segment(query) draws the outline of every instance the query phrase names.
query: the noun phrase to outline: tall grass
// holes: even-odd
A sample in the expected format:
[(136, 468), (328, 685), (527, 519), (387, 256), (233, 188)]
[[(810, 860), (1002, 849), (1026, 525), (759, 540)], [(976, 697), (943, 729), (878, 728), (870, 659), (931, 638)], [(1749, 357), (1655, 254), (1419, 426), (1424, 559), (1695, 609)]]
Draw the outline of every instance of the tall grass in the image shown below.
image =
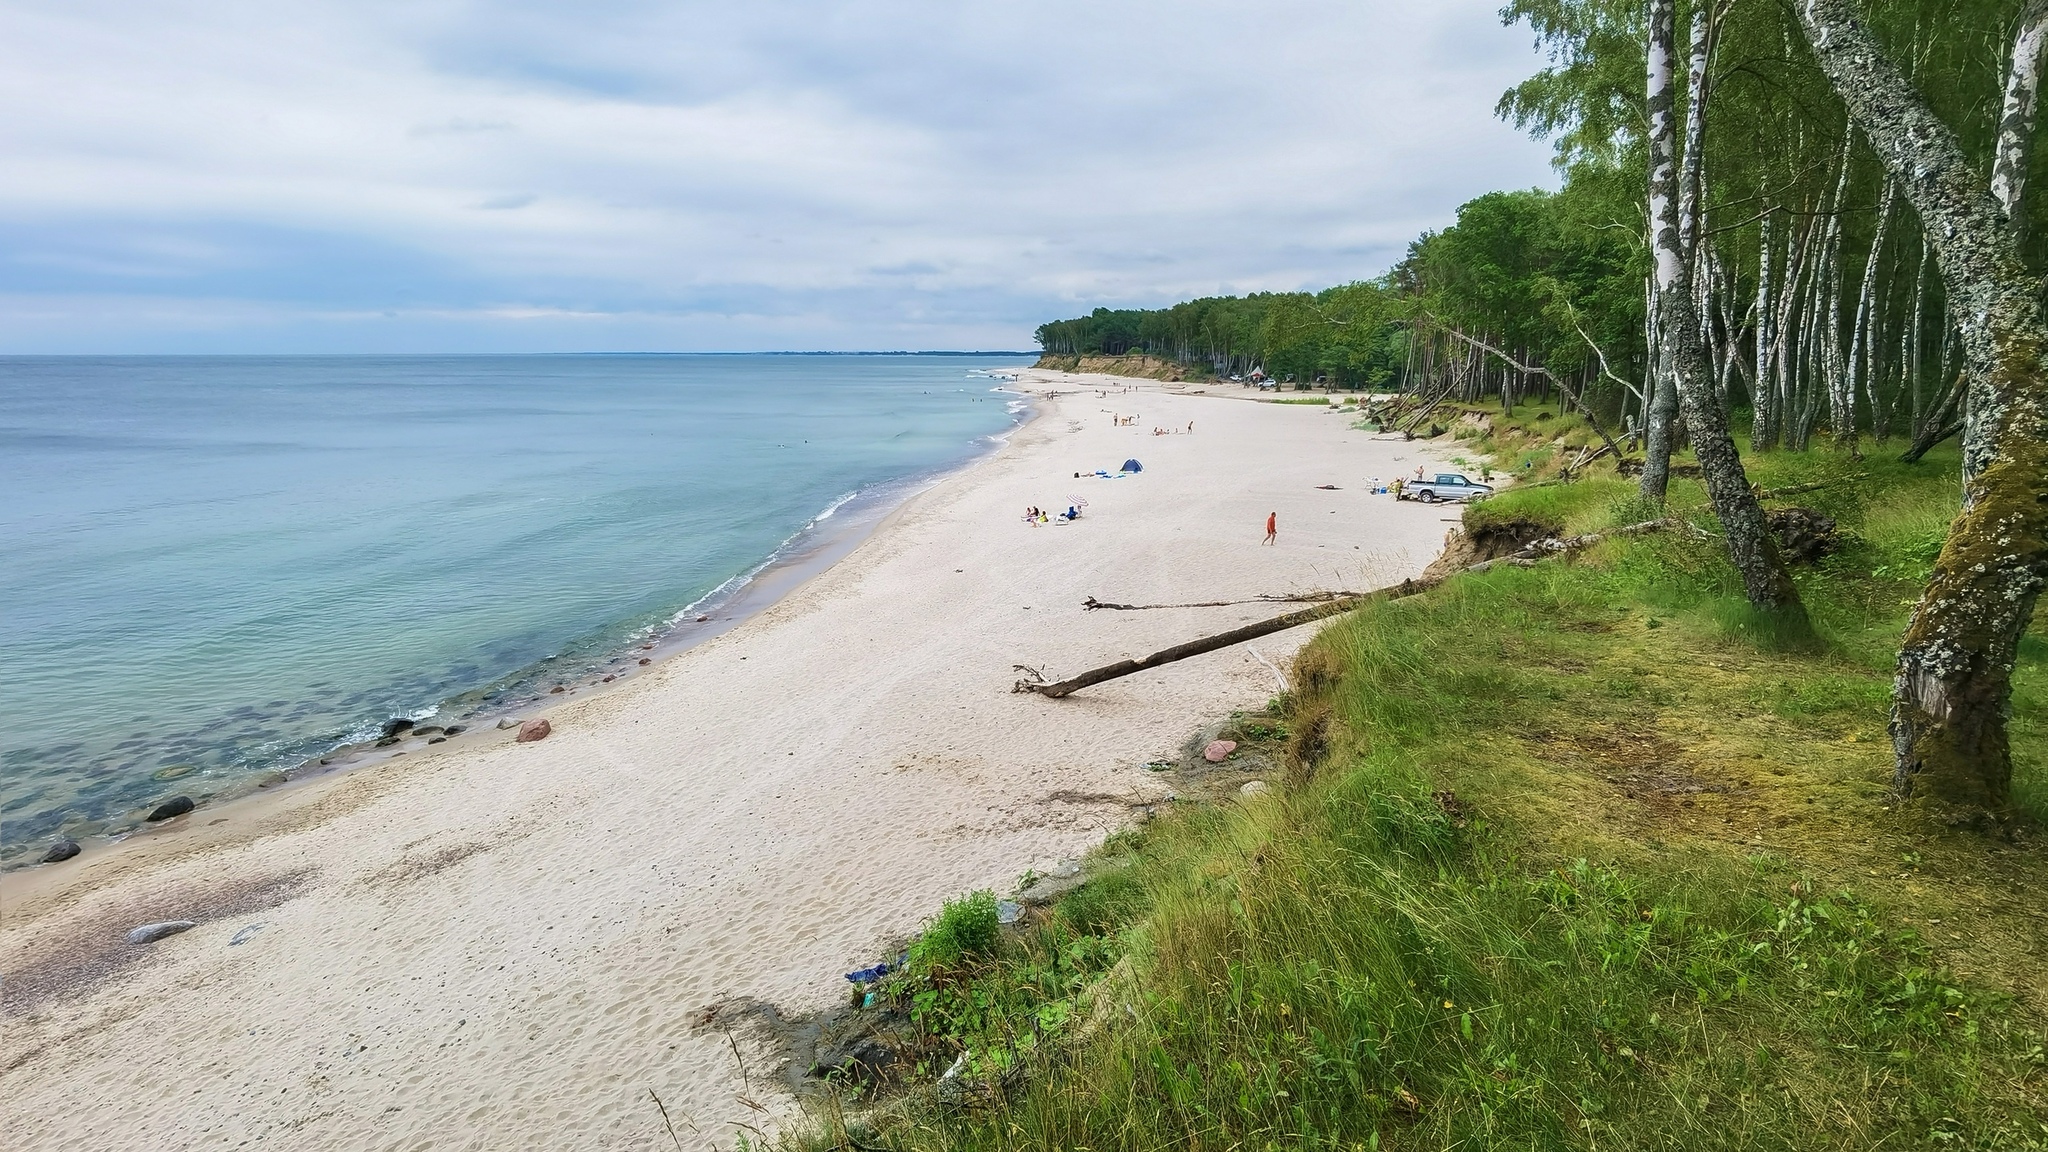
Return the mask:
[[(1808, 502), (1843, 522), (1845, 547), (1799, 580), (1825, 645), (1791, 649), (1757, 628), (1714, 541), (1684, 532), (1613, 542), (1576, 561), (1459, 577), (1428, 596), (1366, 607), (1329, 626), (1303, 654), (1289, 726), (1328, 732), (1308, 762), (1268, 796), (1183, 807), (1106, 847), (1096, 881), (956, 976), (919, 1021), (927, 1042), (973, 1055), (975, 1093), (916, 1097), (858, 1137), (861, 1148), (1556, 1148), (1677, 1149), (2048, 1148), (2048, 1074), (2036, 927), (2048, 866), (2037, 849), (1996, 846), (1886, 807), (1884, 719), (1890, 656), (1928, 546), (1955, 507), (1941, 468), (1869, 464), (1864, 478), (1817, 491)], [(1532, 518), (1578, 532), (1643, 518), (1622, 481), (1510, 490), (1467, 520)], [(2028, 641), (2018, 682), (2015, 731), (2022, 803), (2043, 812), (2042, 643)], [(1757, 470), (1767, 487), (1831, 474), (1834, 457), (1773, 457)], [(801, 1138), (826, 1147), (851, 1139), (836, 1120)], [(1695, 485), (1678, 484), (1673, 509), (1703, 502)]]

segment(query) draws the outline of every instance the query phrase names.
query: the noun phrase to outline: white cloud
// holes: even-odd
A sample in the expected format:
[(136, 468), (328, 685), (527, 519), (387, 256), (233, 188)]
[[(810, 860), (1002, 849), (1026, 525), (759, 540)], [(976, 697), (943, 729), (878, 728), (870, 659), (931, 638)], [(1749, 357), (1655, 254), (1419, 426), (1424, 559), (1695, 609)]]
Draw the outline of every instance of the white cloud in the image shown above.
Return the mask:
[(1034, 323), (1098, 303), (1154, 304), (1204, 292), (1319, 286), (1377, 272), (1470, 195), (1547, 180), (1546, 151), (1490, 117), (1498, 93), (1537, 65), (1523, 32), (1499, 28), (1492, 0), (1279, 0), (1262, 5), (1183, 3), (585, 3), (0, 2), (0, 288), (45, 322), (0, 324), (0, 349), (358, 348), (1026, 346)]

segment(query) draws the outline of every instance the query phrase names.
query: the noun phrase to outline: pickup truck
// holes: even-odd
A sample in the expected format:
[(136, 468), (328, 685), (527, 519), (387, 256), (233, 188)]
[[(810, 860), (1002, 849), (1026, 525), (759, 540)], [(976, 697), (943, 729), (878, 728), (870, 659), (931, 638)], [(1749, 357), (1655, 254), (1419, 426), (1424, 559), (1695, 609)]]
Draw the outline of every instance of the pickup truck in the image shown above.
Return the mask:
[(1427, 503), (1478, 498), (1493, 494), (1493, 486), (1472, 481), (1462, 474), (1438, 473), (1432, 477), (1404, 480), (1400, 495), (1401, 499), (1412, 499)]

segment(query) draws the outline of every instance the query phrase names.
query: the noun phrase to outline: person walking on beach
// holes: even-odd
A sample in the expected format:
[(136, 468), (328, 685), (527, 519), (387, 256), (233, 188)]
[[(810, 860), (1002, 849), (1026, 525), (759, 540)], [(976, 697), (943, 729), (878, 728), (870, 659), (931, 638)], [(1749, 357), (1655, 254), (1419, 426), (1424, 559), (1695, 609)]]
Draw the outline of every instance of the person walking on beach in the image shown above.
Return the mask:
[(1275, 545), (1277, 541), (1277, 513), (1269, 513), (1265, 527), (1265, 536), (1261, 545)]

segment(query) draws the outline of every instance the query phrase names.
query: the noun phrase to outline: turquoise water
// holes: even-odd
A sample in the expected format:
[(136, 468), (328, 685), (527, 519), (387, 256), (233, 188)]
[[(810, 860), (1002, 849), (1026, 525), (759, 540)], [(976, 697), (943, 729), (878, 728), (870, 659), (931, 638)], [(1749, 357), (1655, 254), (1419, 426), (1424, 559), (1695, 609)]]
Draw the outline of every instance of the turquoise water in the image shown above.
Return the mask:
[(17, 862), (60, 832), (83, 837), (131, 824), (138, 808), (179, 792), (203, 797), (370, 735), (388, 718), (509, 706), (652, 635), (709, 595), (723, 595), (840, 501), (963, 463), (1015, 423), (1015, 402), (978, 370), (1026, 364), (1021, 356), (685, 356), (0, 358), (0, 825), (0, 858)]

